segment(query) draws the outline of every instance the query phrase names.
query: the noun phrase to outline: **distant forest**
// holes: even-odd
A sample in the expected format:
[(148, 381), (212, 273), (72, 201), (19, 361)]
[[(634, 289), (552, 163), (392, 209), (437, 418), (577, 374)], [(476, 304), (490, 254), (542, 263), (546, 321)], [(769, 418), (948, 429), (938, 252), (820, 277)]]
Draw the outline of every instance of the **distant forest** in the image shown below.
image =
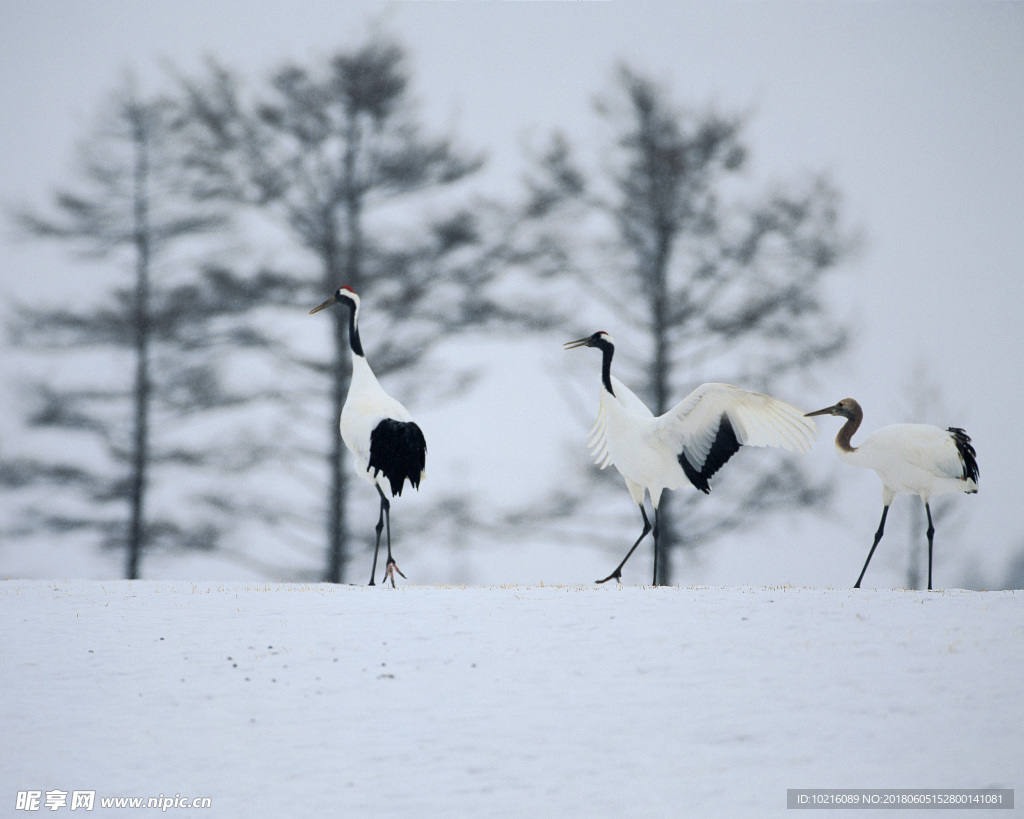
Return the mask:
[[(520, 188), (482, 194), (471, 183), (486, 165), (486, 145), (466, 145), (458, 134), (430, 134), (419, 119), (406, 47), (387, 35), (378, 35), (320, 62), (283, 64), (263, 77), (243, 76), (212, 59), (193, 75), (171, 69), (159, 94), (144, 94), (129, 75), (112, 89), (58, 187), (40, 202), (18, 205), (10, 219), (23, 237), (61, 245), (90, 272), (55, 304), (11, 304), (3, 317), (14, 350), (41, 362), (24, 405), (25, 438), (0, 450), (0, 487), (17, 500), (17, 515), (0, 523), (5, 541), (45, 537), (123, 554), (124, 578), (146, 577), (146, 557), (160, 550), (214, 550), (270, 579), (361, 583), (377, 499), (358, 486), (337, 426), (351, 375), (345, 313), (305, 314), (343, 283), (356, 289), (375, 330), (362, 339), (375, 373), (394, 393), (454, 409), (474, 375), (442, 350), (487, 333), (514, 340), (547, 335), (566, 342), (608, 324), (620, 329), (617, 373), (660, 415), (706, 374), (759, 391), (785, 390), (843, 354), (849, 330), (826, 305), (826, 287), (858, 244), (845, 222), (839, 192), (824, 173), (804, 174), (759, 190), (748, 182), (747, 116), (674, 100), (668, 87), (626, 65), (614, 66), (593, 111), (609, 141), (593, 146), (591, 134), (552, 133), (528, 157)], [(625, 546), (637, 523), (617, 475), (595, 469), (585, 448), (573, 441), (574, 458), (544, 504), (496, 520), (478, 499), (431, 485), (431, 511), (405, 523), (405, 531), (439, 547), (461, 532), (475, 532), (481, 548), (519, 528), (542, 525), (600, 548)], [(672, 583), (675, 557), (769, 516), (827, 509), (832, 488), (798, 458), (779, 455), (731, 475), (727, 492), (677, 492), (661, 505), (662, 583)], [(599, 377), (597, 358), (586, 361), (594, 392), (581, 413), (592, 415)], [(598, 148), (600, 163), (586, 163), (581, 146)]]

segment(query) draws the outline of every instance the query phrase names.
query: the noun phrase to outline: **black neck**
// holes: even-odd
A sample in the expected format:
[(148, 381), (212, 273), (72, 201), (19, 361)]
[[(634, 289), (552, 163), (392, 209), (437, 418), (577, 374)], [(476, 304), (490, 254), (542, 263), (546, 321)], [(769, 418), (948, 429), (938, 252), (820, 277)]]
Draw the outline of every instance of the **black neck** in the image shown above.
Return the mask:
[(351, 301), (347, 301), (350, 310), (349, 317), (349, 341), (353, 354), (360, 356), (365, 357), (361, 343), (357, 324), (355, 303)]
[(612, 358), (614, 353), (614, 348), (613, 344), (602, 339), (595, 344), (602, 352), (602, 382), (605, 388), (609, 393), (614, 396), (614, 391), (612, 387), (610, 371)]

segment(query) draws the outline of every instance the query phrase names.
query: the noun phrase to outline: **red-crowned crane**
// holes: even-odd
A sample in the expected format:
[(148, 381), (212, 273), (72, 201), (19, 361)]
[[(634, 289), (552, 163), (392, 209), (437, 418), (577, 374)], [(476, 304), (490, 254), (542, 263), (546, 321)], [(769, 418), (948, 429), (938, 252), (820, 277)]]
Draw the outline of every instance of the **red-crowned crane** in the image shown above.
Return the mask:
[(340, 417), (340, 430), (343, 441), (354, 456), (359, 473), (365, 480), (375, 486), (380, 498), (380, 515), (376, 528), (376, 543), (369, 585), (375, 585), (375, 574), (382, 530), (387, 527), (387, 556), (385, 576), (395, 586), (394, 571), (405, 578), (392, 557), (390, 531), (390, 503), (385, 490), (390, 491), (391, 497), (400, 496), (406, 480), (417, 490), (425, 474), (426, 443), (423, 433), (404, 406), (383, 390), (365, 358), (360, 338), (358, 325), (360, 297), (347, 285), (337, 290), (332, 296), (310, 311), (310, 316), (338, 302), (349, 308), (349, 341), (352, 354), (352, 372), (349, 389)]
[(588, 439), (597, 463), (602, 469), (613, 463), (624, 479), (633, 501), (639, 506), (643, 520), (643, 531), (614, 572), (597, 583), (614, 579), (620, 583), (622, 567), (652, 528), (644, 507), (645, 492), (649, 494), (654, 512), (654, 583), (657, 584), (658, 509), (663, 489), (672, 490), (689, 483), (706, 494), (710, 492), (709, 480), (743, 445), (780, 447), (807, 452), (817, 433), (814, 423), (806, 419), (802, 410), (769, 396), (718, 383), (705, 383), (664, 414), (656, 418), (641, 400), (610, 373), (615, 344), (609, 334), (598, 331), (591, 336), (564, 344), (564, 350), (585, 346), (599, 349), (603, 354), (599, 414)]
[(851, 398), (845, 398), (834, 405), (808, 414), (808, 416), (835, 415), (846, 419), (834, 442), (840, 459), (850, 464), (874, 470), (883, 483), (883, 513), (866, 561), (854, 588), (859, 588), (868, 565), (883, 534), (888, 510), (896, 495), (900, 493), (920, 496), (924, 503), (928, 522), (928, 589), (932, 591), (932, 561), (934, 528), (929, 503), (931, 496), (961, 492), (972, 494), (978, 491), (979, 472), (975, 451), (964, 429), (952, 427), (945, 430), (927, 424), (897, 424), (880, 428), (855, 447), (850, 440), (862, 423), (863, 412), (858, 402)]

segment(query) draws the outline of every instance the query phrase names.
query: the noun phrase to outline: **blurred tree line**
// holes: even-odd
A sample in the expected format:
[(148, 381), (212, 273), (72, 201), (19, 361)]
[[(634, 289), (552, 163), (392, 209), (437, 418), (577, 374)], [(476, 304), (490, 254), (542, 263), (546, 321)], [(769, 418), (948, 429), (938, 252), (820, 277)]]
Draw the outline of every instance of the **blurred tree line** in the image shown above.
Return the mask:
[[(37, 453), (0, 454), (0, 485), (26, 496), (18, 519), (0, 523), (7, 538), (45, 532), (124, 551), (126, 578), (142, 576), (146, 554), (161, 548), (219, 549), (277, 579), (297, 579), (287, 551), (320, 555), (319, 579), (341, 583), (368, 527), (349, 518), (348, 461), (336, 423), (348, 388), (349, 360), (343, 312), (334, 312), (325, 349), (303, 349), (295, 323), (341, 283), (354, 286), (375, 318), (366, 353), (377, 374), (398, 393), (449, 394), (464, 385), (467, 374), (437, 366), (430, 353), (457, 334), (497, 328), (516, 337), (557, 329), (561, 340), (591, 333), (600, 319), (619, 341), (618, 369), (658, 415), (698, 382), (711, 377), (770, 392), (784, 387), (842, 352), (848, 335), (823, 302), (825, 285), (852, 248), (835, 189), (824, 176), (800, 179), (756, 193), (745, 189), (745, 117), (679, 107), (664, 86), (622, 65), (595, 110), (610, 135), (599, 162), (584, 163), (570, 137), (556, 133), (529, 162), (523, 189), (485, 200), (466, 185), (485, 166), (482, 152), (424, 131), (413, 103), (407, 54), (393, 38), (377, 36), (317, 64), (282, 66), (254, 86), (212, 59), (196, 76), (172, 72), (166, 92), (148, 97), (128, 77), (116, 88), (81, 150), (70, 181), (44, 205), (17, 207), (12, 216), (23, 235), (68, 246), (111, 271), (44, 306), (18, 304), (8, 311), (9, 338), (20, 349), (53, 359), (28, 396), (26, 423), (59, 434), (60, 445)], [(829, 492), (794, 460), (760, 459), (710, 499), (681, 491), (661, 506), (663, 582), (672, 582), (672, 555), (742, 526), (752, 516), (821, 505)], [(522, 519), (619, 520), (618, 532), (632, 531), (632, 506), (605, 472), (598, 476), (581, 444), (573, 450), (580, 480)], [(471, 507), (439, 491), (436, 502), (457, 519), (473, 515)], [(589, 391), (585, 412), (596, 410), (597, 362), (586, 362)], [(309, 502), (297, 505), (284, 483), (298, 487)], [(260, 553), (231, 544), (260, 540)]]

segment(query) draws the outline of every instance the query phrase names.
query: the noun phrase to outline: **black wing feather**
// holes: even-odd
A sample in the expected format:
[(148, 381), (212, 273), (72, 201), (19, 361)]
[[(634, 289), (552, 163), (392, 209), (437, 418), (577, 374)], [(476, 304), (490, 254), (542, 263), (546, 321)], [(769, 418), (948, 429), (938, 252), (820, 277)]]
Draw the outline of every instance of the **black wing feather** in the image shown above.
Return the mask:
[(400, 422), (393, 419), (384, 419), (374, 429), (371, 434), (368, 470), (373, 472), (374, 477), (382, 472), (389, 482), (393, 496), (400, 496), (406, 479), (417, 490), (425, 467), (426, 445), (424, 434), (415, 422)]
[(698, 469), (691, 464), (686, 457), (685, 451), (679, 454), (678, 459), (681, 466), (687, 477), (696, 488), (705, 493), (710, 493), (709, 479), (738, 451), (741, 445), (727, 416), (722, 414), (715, 440), (710, 449), (702, 467)]
[(947, 430), (952, 436), (963, 463), (963, 479), (979, 483), (979, 470), (976, 458), (976, 453), (970, 438), (962, 428), (949, 427)]

